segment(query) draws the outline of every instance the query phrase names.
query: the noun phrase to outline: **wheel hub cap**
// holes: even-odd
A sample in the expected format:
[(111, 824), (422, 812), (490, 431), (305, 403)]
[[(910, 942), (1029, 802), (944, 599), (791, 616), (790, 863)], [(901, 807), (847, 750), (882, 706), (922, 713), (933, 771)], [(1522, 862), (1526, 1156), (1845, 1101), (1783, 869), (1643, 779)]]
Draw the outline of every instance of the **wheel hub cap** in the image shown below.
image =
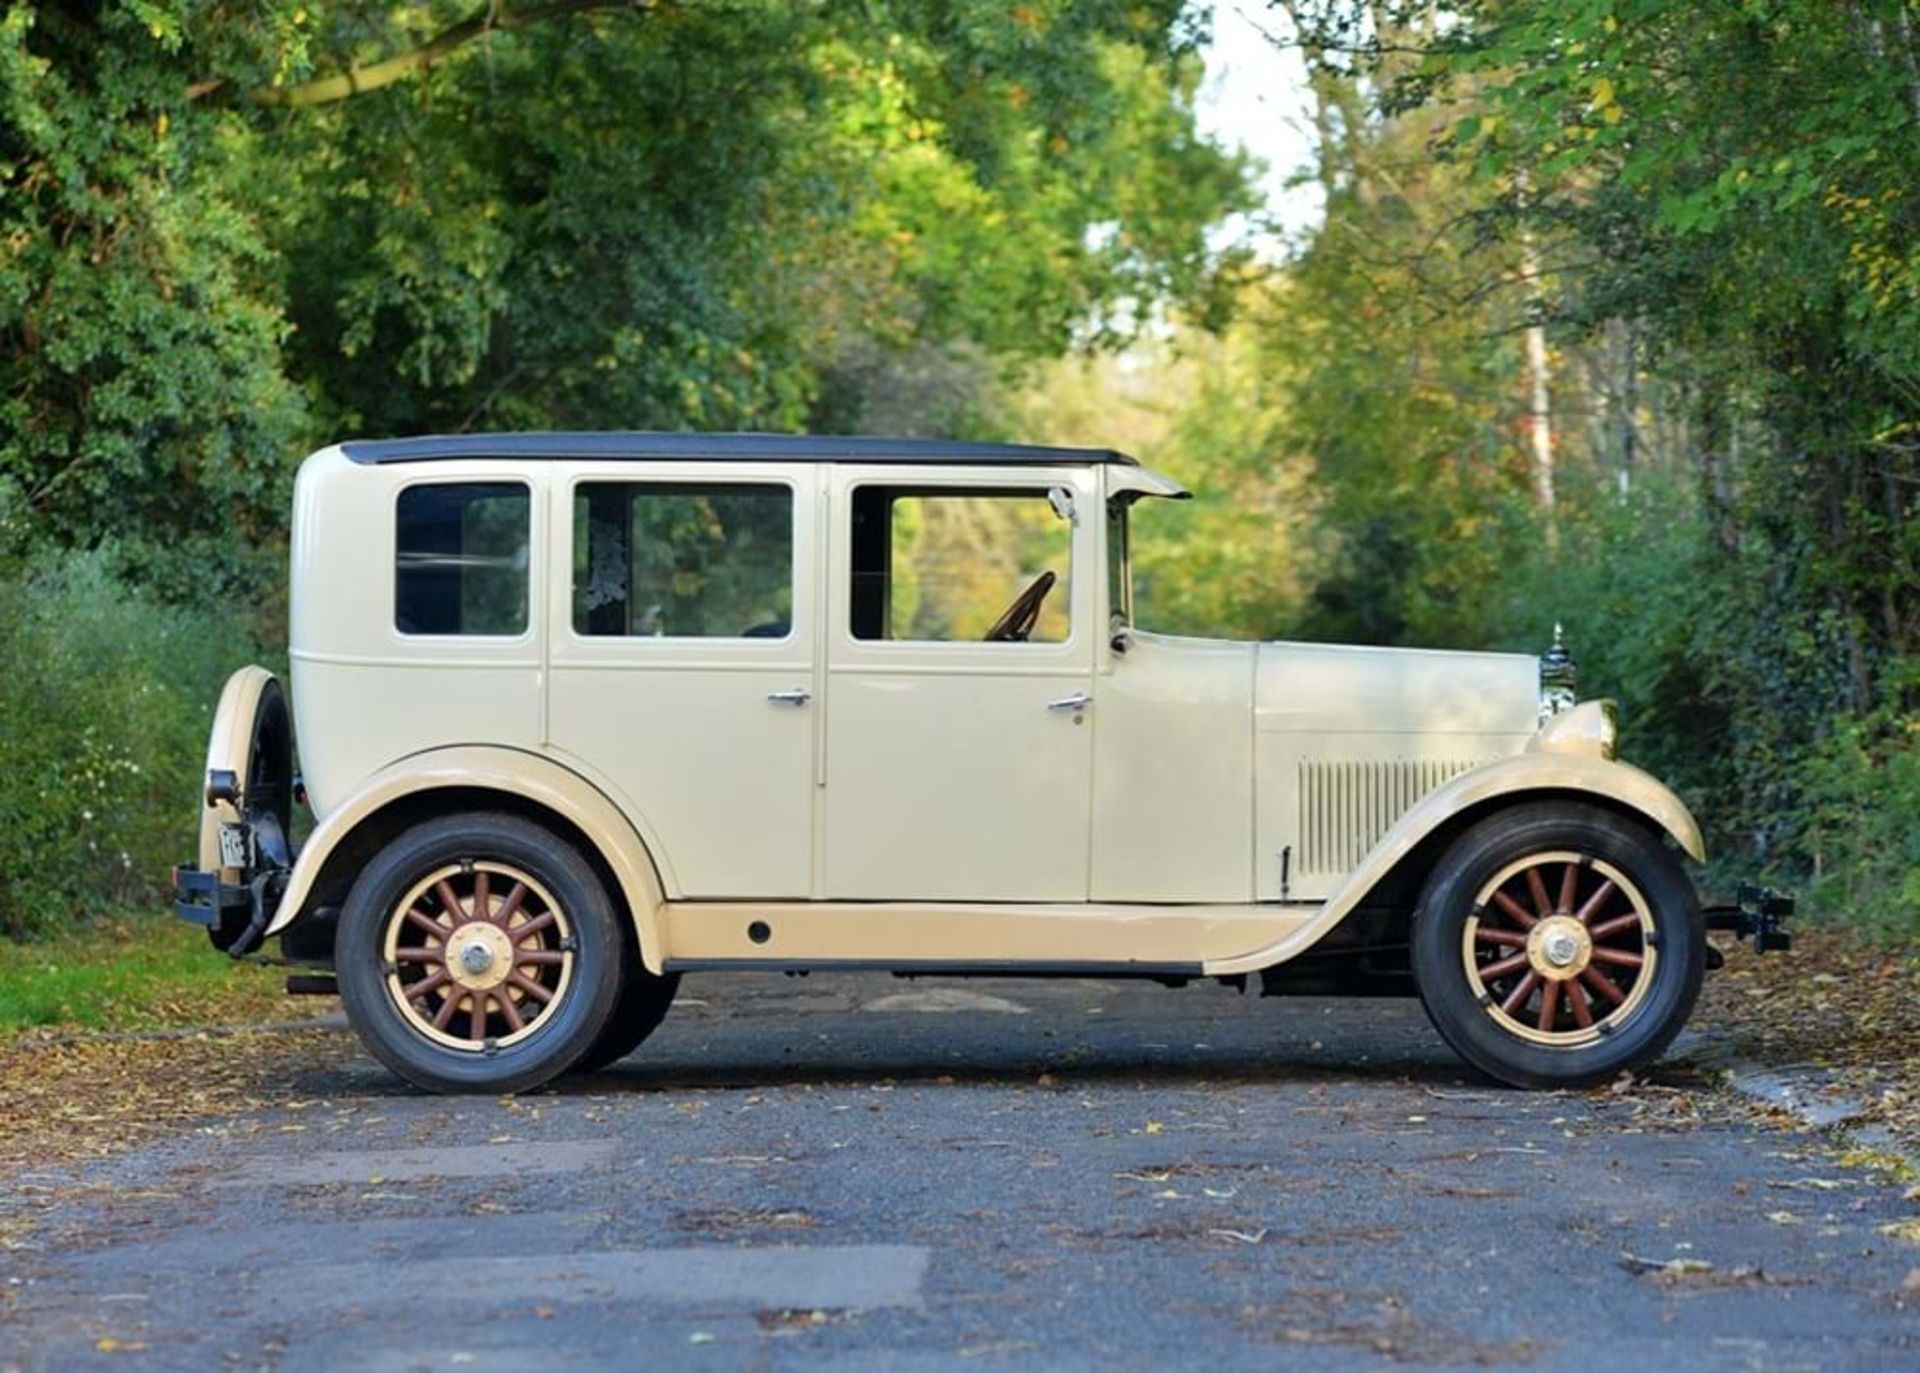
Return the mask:
[(448, 970), (453, 981), (469, 990), (486, 991), (501, 985), (511, 973), (514, 961), (512, 944), (506, 934), (489, 921), (471, 921), (454, 931), (449, 942), (451, 954)]
[(1557, 981), (1566, 981), (1577, 977), (1590, 961), (1592, 938), (1576, 918), (1565, 915), (1555, 915), (1540, 921), (1529, 934), (1527, 951), (1531, 965), (1542, 977)]

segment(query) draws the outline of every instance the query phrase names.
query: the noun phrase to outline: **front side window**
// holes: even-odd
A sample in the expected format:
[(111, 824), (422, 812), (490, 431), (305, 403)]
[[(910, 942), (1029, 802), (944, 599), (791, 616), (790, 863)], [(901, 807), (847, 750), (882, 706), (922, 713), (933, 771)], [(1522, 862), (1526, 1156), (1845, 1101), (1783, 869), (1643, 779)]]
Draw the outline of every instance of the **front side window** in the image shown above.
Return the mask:
[(1068, 493), (1043, 489), (971, 490), (861, 486), (852, 491), (850, 627), (857, 639), (932, 642), (1065, 642), (1070, 632), (1072, 526)]
[(577, 487), (574, 501), (573, 622), (576, 633), (589, 636), (692, 638), (785, 638), (792, 621), (794, 496), (790, 487), (773, 484), (588, 482)]
[(530, 492), (526, 485), (510, 482), (475, 482), (411, 486), (399, 492), (396, 508), (395, 625), (401, 634), (519, 636), (528, 626), (529, 584)]

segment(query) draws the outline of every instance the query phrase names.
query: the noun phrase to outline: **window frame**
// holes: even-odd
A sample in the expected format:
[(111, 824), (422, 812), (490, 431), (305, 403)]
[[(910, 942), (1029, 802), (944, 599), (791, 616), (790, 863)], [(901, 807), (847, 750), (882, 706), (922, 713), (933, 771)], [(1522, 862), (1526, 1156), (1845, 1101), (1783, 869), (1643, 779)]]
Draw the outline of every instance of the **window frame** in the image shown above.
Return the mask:
[[(796, 481), (773, 473), (733, 476), (603, 475), (579, 475), (567, 484), (563, 516), (567, 537), (564, 543), (564, 592), (566, 600), (565, 630), (574, 642), (587, 644), (724, 645), (784, 646), (792, 644), (799, 626), (804, 595), (799, 578), (803, 564), (802, 547), (801, 495)], [(788, 500), (788, 548), (787, 571), (790, 600), (786, 633), (779, 636), (654, 634), (596, 634), (582, 631), (575, 618), (574, 554), (579, 533), (576, 509), (583, 496), (583, 489), (592, 486), (626, 487), (630, 511), (634, 488), (732, 487), (784, 490)]]
[[(635, 654), (656, 658), (664, 665), (669, 661), (746, 663), (763, 657), (810, 658), (815, 634), (817, 516), (810, 515), (809, 501), (817, 499), (818, 485), (791, 466), (689, 457), (685, 461), (632, 463), (582, 462), (555, 478), (552, 521), (554, 575), (549, 594), (554, 626), (553, 645), (564, 645), (564, 666), (631, 666)], [(598, 635), (579, 632), (573, 621), (573, 553), (575, 532), (574, 509), (584, 486), (611, 484), (633, 486), (760, 486), (785, 488), (791, 499), (790, 571), (792, 604), (787, 634), (781, 637), (636, 635)]]
[[(859, 670), (862, 665), (891, 668), (1052, 674), (1083, 670), (1091, 645), (1101, 639), (1087, 629), (1097, 616), (1098, 603), (1086, 569), (1094, 565), (1099, 550), (1094, 525), (1087, 515), (1102, 499), (1096, 474), (1084, 467), (1039, 465), (903, 465), (840, 464), (828, 484), (832, 509), (826, 573), (829, 656), (836, 669)], [(1068, 636), (1061, 641), (995, 642), (974, 640), (864, 639), (852, 633), (852, 518), (856, 492), (872, 486), (923, 494), (982, 495), (1029, 493), (1043, 502), (1051, 488), (1063, 488), (1073, 496), (1076, 516), (1071, 525)]]
[[(535, 482), (522, 472), (439, 474), (407, 480), (394, 487), (387, 505), (386, 571), (389, 588), (386, 607), (386, 632), (400, 642), (445, 645), (516, 645), (531, 642), (537, 633), (537, 615), (541, 592), (539, 576), (543, 560), (539, 490)], [(468, 487), (475, 486), (510, 486), (519, 488), (526, 497), (526, 541), (524, 622), (519, 630), (505, 633), (410, 631), (400, 627), (401, 570), (400, 565), (400, 505), (409, 492), (423, 488)]]

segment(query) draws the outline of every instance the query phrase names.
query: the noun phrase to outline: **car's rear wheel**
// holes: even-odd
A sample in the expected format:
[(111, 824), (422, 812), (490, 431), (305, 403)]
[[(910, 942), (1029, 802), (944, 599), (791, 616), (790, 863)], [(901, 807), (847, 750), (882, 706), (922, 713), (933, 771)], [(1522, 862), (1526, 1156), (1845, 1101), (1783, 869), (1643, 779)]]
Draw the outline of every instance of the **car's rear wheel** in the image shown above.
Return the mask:
[(595, 1044), (610, 1020), (619, 991), (623, 945), (612, 902), (584, 858), (551, 832), (512, 815), (472, 814), (432, 821), (406, 831), (378, 854), (354, 884), (341, 915), (336, 957), (342, 999), (352, 1024), (374, 1056), (416, 1086), (440, 1092), (517, 1092), (539, 1086), (573, 1065)]
[(1655, 1059), (1681, 1030), (1697, 997), (1706, 963), (1704, 926), (1691, 882), (1659, 836), (1642, 824), (1600, 807), (1574, 802), (1544, 802), (1513, 807), (1473, 826), (1448, 849), (1427, 882), (1413, 926), (1413, 965), (1421, 999), (1438, 1031), (1463, 1058), (1495, 1078), (1523, 1087), (1579, 1087), (1603, 1081)]

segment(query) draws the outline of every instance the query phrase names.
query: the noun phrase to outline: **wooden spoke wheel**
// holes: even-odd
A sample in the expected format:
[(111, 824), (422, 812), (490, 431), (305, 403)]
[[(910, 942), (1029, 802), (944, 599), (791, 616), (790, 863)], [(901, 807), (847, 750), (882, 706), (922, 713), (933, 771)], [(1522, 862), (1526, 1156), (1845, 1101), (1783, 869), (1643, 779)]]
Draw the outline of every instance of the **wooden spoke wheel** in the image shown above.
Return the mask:
[(367, 1049), (407, 1081), (433, 1091), (502, 1093), (530, 1090), (566, 1071), (604, 1038), (618, 1002), (628, 966), (639, 961), (609, 893), (586, 858), (558, 835), (515, 815), (461, 812), (421, 823), (389, 840), (359, 873), (342, 909), (334, 948), (343, 1006)]
[(446, 865), (420, 879), (393, 910), (387, 924), (384, 949), (389, 994), (415, 1031), (446, 1047), (476, 1052), (503, 1047), (533, 1033), (569, 993), (577, 944), (566, 911), (534, 876), (505, 863), (482, 861)]
[(1468, 1063), (1517, 1087), (1588, 1087), (1641, 1067), (1664, 1051), (1684, 1024), (1698, 995), (1707, 957), (1704, 923), (1691, 881), (1660, 833), (1631, 815), (1593, 803), (1556, 799), (1520, 802), (1490, 814), (1456, 837), (1429, 872), (1413, 918), (1409, 953), (1422, 1004), (1441, 1035)]
[(1547, 1045), (1575, 1046), (1615, 1033), (1639, 1008), (1653, 979), (1658, 940), (1652, 913), (1637, 887), (1617, 868), (1590, 854), (1563, 850), (1528, 856), (1507, 865), (1482, 887), (1462, 931), (1462, 956), (1470, 987), (1488, 1015), (1512, 1034)]

